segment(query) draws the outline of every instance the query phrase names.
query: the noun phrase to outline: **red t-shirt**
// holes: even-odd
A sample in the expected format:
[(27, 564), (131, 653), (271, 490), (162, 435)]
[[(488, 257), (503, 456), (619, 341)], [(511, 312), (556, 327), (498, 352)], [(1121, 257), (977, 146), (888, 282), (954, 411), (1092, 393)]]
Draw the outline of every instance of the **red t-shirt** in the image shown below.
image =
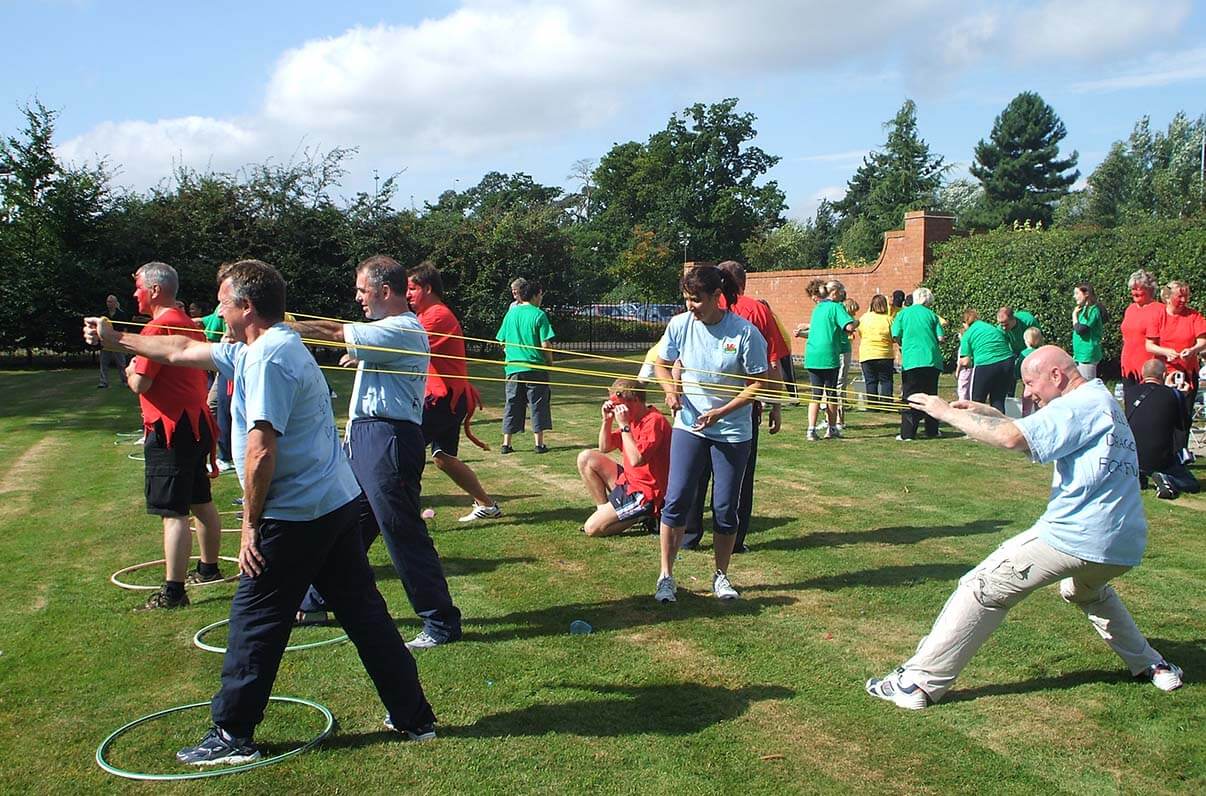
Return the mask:
[[(142, 357), (135, 357), (134, 373), (153, 379), (151, 387), (139, 396), (145, 431), (150, 431), (157, 421), (163, 424), (166, 444), (170, 447), (177, 423), (183, 414), (188, 416), (196, 439), (200, 439), (201, 423), (208, 424), (212, 439), (216, 439), (215, 425), (207, 404), (208, 387), (205, 372), (201, 369), (163, 365)], [(141, 335), (185, 335), (201, 341), (207, 339), (195, 322), (179, 309), (171, 308), (148, 323), (141, 331)]]
[(722, 308), (727, 308), (751, 323), (766, 339), (768, 355), (768, 366), (772, 363), (777, 363), (783, 358), (790, 355), (790, 348), (782, 336), (771, 310), (764, 304), (743, 294), (739, 296), (731, 308), (727, 306), (727, 301), (722, 294), (719, 303)]
[[(1168, 314), (1165, 309), (1158, 344), (1178, 351), (1194, 346), (1200, 337), (1206, 336), (1206, 319), (1196, 310), (1186, 308), (1185, 314)], [(1174, 358), (1167, 361), (1168, 369), (1180, 371), (1191, 377), (1191, 383), (1196, 379), (1199, 367), (1199, 357), (1195, 355), (1187, 359)]]
[(1159, 339), (1166, 314), (1165, 305), (1159, 302), (1153, 301), (1143, 306), (1134, 303), (1130, 304), (1125, 311), (1121, 325), (1122, 348), (1121, 363), (1122, 374), (1137, 380), (1141, 379), (1141, 372), (1143, 364), (1154, 356), (1146, 351), (1145, 343), (1148, 338)]
[(417, 314), (418, 321), (428, 332), (431, 355), (426, 386), (426, 402), (433, 403), (447, 396), (451, 396), (451, 405), (455, 407), (469, 386), (465, 346), (461, 325), (453, 312), (443, 303), (435, 303)]
[[(664, 499), (668, 481), (670, 459), (671, 425), (658, 409), (651, 407), (641, 419), (630, 424), (631, 432), (637, 448), (646, 462), (639, 466), (633, 465), (624, 457), (623, 470), (617, 478), (617, 485), (626, 485), (629, 492), (640, 492), (659, 510)], [(612, 431), (611, 443), (623, 452), (621, 435), (619, 431)]]

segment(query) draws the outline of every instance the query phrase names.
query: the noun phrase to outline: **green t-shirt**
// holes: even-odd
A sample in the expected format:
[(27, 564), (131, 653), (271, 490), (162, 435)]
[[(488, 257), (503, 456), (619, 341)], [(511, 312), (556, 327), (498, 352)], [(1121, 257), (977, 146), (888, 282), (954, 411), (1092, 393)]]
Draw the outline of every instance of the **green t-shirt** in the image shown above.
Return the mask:
[(939, 341), (943, 336), (943, 331), (939, 317), (928, 307), (922, 304), (913, 304), (898, 311), (893, 320), (891, 328), (891, 336), (901, 342), (901, 370), (923, 367), (942, 368), (942, 357)]
[(1038, 327), (1038, 322), (1034, 315), (1027, 311), (1021, 310), (1015, 310), (1014, 315), (1016, 322), (1011, 330), (1003, 330), (1009, 340), (1012, 351), (1016, 353), (1021, 352), (1026, 346), (1024, 339), (1024, 334), (1027, 329), (1033, 327)]
[(207, 340), (210, 342), (220, 342), (226, 329), (224, 320), (220, 314), (215, 312), (199, 319)]
[(1102, 314), (1099, 306), (1094, 303), (1081, 308), (1078, 323), (1089, 328), (1086, 333), (1077, 332), (1074, 327), (1072, 335), (1072, 352), (1074, 360), (1079, 363), (1091, 364), (1099, 362), (1103, 356), (1101, 341), (1103, 330)]
[(519, 303), (509, 308), (496, 335), (496, 340), (504, 343), (505, 372), (507, 376), (517, 373), (533, 370), (532, 365), (543, 366), (547, 364), (544, 351), (539, 348), (543, 342), (553, 339), (555, 335), (545, 312), (533, 304)]
[(844, 327), (854, 321), (842, 303), (833, 301), (821, 301), (815, 308), (810, 319), (805, 355), (805, 367), (811, 369), (826, 369), (839, 368), (843, 342), (849, 344)]
[(1020, 374), (1023, 360), (1038, 349), (1027, 346), (1021, 351), (1016, 361), (1015, 368), (1015, 376), (1020, 379)]
[(983, 366), (992, 364), (1015, 357), (1015, 353), (1011, 346), (1009, 337), (1003, 329), (982, 320), (975, 320), (964, 332), (961, 339), (959, 353), (960, 357), (970, 357), (974, 366)]

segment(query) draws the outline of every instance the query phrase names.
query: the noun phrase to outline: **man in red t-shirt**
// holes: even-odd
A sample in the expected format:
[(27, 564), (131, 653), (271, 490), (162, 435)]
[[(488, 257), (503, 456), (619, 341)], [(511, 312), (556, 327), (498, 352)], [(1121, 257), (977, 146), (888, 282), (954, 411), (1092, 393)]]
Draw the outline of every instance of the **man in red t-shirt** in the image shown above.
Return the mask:
[[(780, 361), (791, 354), (790, 346), (783, 336), (773, 313), (768, 305), (745, 295), (746, 271), (740, 263), (731, 260), (720, 263), (718, 267), (729, 272), (737, 282), (740, 293), (736, 302), (728, 309), (751, 323), (763, 336), (767, 343), (768, 360), (767, 381), (770, 392), (775, 399), (768, 412), (768, 432), (773, 435), (779, 432), (781, 420), (781, 399), (787, 397)], [(753, 437), (738, 503), (738, 528), (734, 542), (734, 552), (743, 553), (749, 550), (745, 543), (752, 515), (755, 470), (762, 412), (762, 403), (755, 401), (753, 405)], [(703, 534), (703, 514), (711, 473), (710, 465), (704, 469), (697, 486), (695, 504), (689, 517), (681, 545), (686, 548), (697, 548)], [(721, 306), (728, 306), (722, 295)]]
[[(577, 464), (580, 475), (596, 506), (596, 511), (584, 522), (583, 531), (589, 536), (604, 536), (620, 533), (636, 523), (659, 515), (668, 482), (671, 433), (671, 425), (660, 411), (646, 403), (644, 387), (636, 380), (618, 379), (612, 385), (608, 401), (602, 404), (598, 448), (585, 450), (579, 454)], [(619, 464), (605, 454), (617, 449), (621, 451), (623, 463)], [(613, 423), (619, 423), (619, 430), (613, 430)]]
[[(147, 513), (163, 517), (166, 582), (139, 610), (186, 607), (189, 603), (184, 584), (221, 580), (218, 564), (221, 526), (211, 493), (206, 463), (214, 457), (215, 424), (207, 404), (207, 380), (203, 370), (158, 364), (141, 356), (133, 358), (127, 368), (127, 386), (139, 396), (144, 426), (145, 490)], [(142, 336), (184, 334), (202, 341), (205, 337), (194, 322), (177, 305), (178, 274), (171, 266), (153, 261), (139, 268), (134, 277), (138, 312), (153, 318), (141, 331)], [(197, 518), (200, 561), (195, 572), (187, 572), (192, 544), (192, 531), (189, 526), (189, 513)]]
[(431, 262), (424, 262), (408, 271), (407, 301), (429, 336), (430, 357), (422, 425), (425, 442), (430, 445), (434, 464), (474, 500), (473, 510), (458, 519), (463, 522), (502, 516), (501, 508), (484, 490), (474, 471), (457, 457), (461, 427), (473, 443), (484, 450), (489, 448), (470, 432), (470, 417), (480, 405), (480, 395), (469, 382), (463, 333), (460, 323), (444, 302), (442, 278)]

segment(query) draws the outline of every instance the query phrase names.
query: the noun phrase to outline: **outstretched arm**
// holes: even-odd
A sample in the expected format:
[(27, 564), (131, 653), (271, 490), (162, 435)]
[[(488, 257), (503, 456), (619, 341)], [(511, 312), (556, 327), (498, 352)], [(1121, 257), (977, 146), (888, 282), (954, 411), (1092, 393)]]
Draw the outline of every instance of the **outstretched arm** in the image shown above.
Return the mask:
[(217, 370), (211, 355), (211, 343), (182, 335), (143, 335), (116, 331), (106, 317), (89, 317), (84, 319), (83, 336), (88, 345), (102, 345), (105, 349), (138, 355), (163, 364), (212, 370)]
[(960, 401), (952, 405), (937, 396), (917, 393), (907, 397), (910, 405), (964, 432), (968, 437), (999, 448), (1025, 453), (1029, 451), (1028, 442), (1016, 424), (1010, 419), (992, 407), (968, 401)]
[(301, 337), (309, 339), (319, 339), (334, 342), (344, 342), (344, 324), (337, 322), (321, 320), (307, 320), (305, 321), (294, 321), (289, 324)]

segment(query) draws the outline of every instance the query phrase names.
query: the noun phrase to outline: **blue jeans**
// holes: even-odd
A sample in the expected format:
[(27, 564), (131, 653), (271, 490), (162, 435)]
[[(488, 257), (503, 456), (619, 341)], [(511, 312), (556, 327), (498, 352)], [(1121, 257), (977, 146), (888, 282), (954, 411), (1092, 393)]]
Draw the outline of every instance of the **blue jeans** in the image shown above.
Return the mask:
[(391, 717), (404, 726), (413, 727), (435, 720), (420, 684), (415, 661), (404, 645), (377, 587), (357, 529), (357, 501), (353, 501), (320, 518), (302, 522), (263, 520), (257, 530), (258, 548), (266, 564), (258, 577), (241, 577), (231, 606), (227, 649), (223, 661), (220, 689), (211, 703), (212, 722), (235, 736), (251, 737), (262, 717), (293, 625), (294, 613), (308, 583), (316, 583), (328, 597), (338, 620), (348, 634)]
[(231, 398), (227, 393), (228, 379), (219, 371), (216, 375), (216, 405), (215, 418), (218, 429), (218, 458), (228, 462), (233, 460), (231, 446)]
[(894, 364), (891, 358), (885, 359), (868, 359), (860, 362), (863, 375), (866, 395), (872, 397), (893, 398), (893, 390)]
[(751, 441), (735, 442), (718, 442), (678, 428), (672, 430), (669, 476), (666, 499), (662, 512), (662, 523), (672, 528), (686, 527), (693, 506), (702, 470), (710, 461), (713, 477), (713, 497), (712, 502), (714, 533), (725, 535), (735, 534), (738, 530), (738, 509), (744, 474), (752, 446)]
[[(461, 637), (461, 613), (453, 603), (440, 559), (420, 513), (421, 477), (427, 455), (420, 426), (410, 422), (371, 418), (352, 421), (349, 442), (350, 465), (365, 495), (360, 505), (360, 528), (364, 550), (368, 549), (379, 534), (383, 537), (389, 555), (415, 613), (424, 620), (424, 631), (440, 641), (455, 640)], [(312, 588), (300, 608), (306, 611), (325, 610), (321, 594)]]

